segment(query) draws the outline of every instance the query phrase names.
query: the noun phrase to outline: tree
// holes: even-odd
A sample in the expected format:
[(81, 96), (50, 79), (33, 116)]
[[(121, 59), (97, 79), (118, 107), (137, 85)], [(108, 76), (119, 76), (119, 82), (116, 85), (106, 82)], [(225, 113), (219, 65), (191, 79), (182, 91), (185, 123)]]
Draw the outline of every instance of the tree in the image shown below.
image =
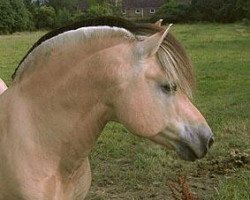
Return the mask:
[(164, 21), (169, 22), (185, 22), (189, 21), (188, 12), (189, 14), (189, 5), (181, 4), (179, 3), (175, 0), (168, 0), (160, 9), (153, 18), (152, 20), (155, 21), (159, 19), (160, 18), (164, 18)]
[(196, 18), (197, 14), (199, 16), (201, 21), (218, 22), (234, 22), (238, 20), (242, 20), (243, 18), (247, 18), (247, 14), (249, 9), (248, 4), (246, 0), (193, 0), (191, 5), (193, 12), (193, 14)]
[(115, 7), (108, 2), (110, 1), (104, 0), (88, 0), (88, 4), (89, 6), (88, 8), (81, 17), (77, 18), (80, 19), (82, 19), (98, 17), (103, 16), (117, 16), (117, 9), (113, 8)]
[(29, 30), (33, 28), (32, 16), (31, 14), (25, 6), (23, 0), (0, 0), (0, 32), (3, 33), (8, 32), (13, 33), (11, 32), (18, 31)]
[(14, 11), (9, 1), (4, 0), (0, 0), (0, 32), (1, 34), (9, 32), (13, 32), (12, 30), (14, 26)]
[(54, 27), (60, 27), (75, 20), (79, 18), (79, 17), (82, 13), (78, 9), (80, 0), (46, 0), (44, 4), (48, 6), (54, 8), (55, 14), (55, 20)]
[(14, 28), (13, 26), (14, 31), (18, 31), (29, 30), (33, 27), (32, 16), (31, 14), (25, 6), (23, 0), (10, 0), (10, 2), (14, 11)]
[(249, 1), (245, 0), (192, 0), (190, 4), (186, 4), (176, 3), (179, 1), (173, 0), (166, 0), (166, 1), (159, 11), (156, 14), (153, 19), (154, 21), (158, 18), (163, 18), (169, 22), (182, 22), (197, 21), (220, 22), (224, 23), (233, 22), (241, 20), (245, 18), (249, 19), (250, 15), (250, 5)]
[(109, 7), (104, 5), (96, 4), (98, 5), (93, 5), (89, 7), (85, 14), (86, 19), (87, 18), (90, 18), (104, 16), (112, 16), (113, 14), (112, 9)]
[(70, 10), (68, 11), (73, 12), (77, 10), (78, 5), (80, 1), (81, 0), (47, 0), (46, 3), (48, 5), (52, 6), (55, 10), (56, 12), (60, 10), (65, 9)]
[(55, 25), (56, 27), (60, 27), (70, 22), (72, 18), (72, 16), (69, 10), (68, 10), (64, 8), (63, 9), (59, 9), (57, 12), (55, 19)]
[(54, 28), (55, 24), (55, 21), (56, 13), (54, 8), (50, 6), (44, 5), (41, 6), (36, 8), (35, 14), (35, 18), (36, 28), (40, 29), (43, 28)]

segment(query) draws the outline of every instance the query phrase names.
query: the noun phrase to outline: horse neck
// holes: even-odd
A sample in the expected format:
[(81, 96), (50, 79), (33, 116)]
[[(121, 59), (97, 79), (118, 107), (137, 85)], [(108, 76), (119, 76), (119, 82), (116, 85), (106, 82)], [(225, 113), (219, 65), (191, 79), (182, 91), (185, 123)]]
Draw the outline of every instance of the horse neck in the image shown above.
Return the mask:
[[(46, 67), (38, 67), (34, 70), (29, 71), (25, 74), (15, 83), (13, 87), (18, 88), (18, 93), (24, 101), (28, 108), (30, 119), (33, 129), (37, 141), (42, 144), (44, 149), (49, 149), (50, 152), (54, 152), (60, 156), (65, 158), (65, 163), (72, 162), (66, 159), (77, 159), (83, 156), (87, 156), (104, 126), (112, 117), (112, 112), (108, 104), (107, 100), (112, 92), (111, 86), (115, 85), (116, 78), (113, 78), (115, 71), (119, 71), (119, 69), (114, 70), (114, 66), (116, 62), (110, 63), (102, 60), (103, 56), (107, 59), (111, 48), (102, 48), (97, 45), (94, 47), (100, 50), (92, 54), (84, 52), (85, 46), (80, 46), (69, 47), (64, 51), (60, 49), (60, 53), (55, 51), (46, 62)], [(40, 63), (45, 57), (40, 57), (35, 63)], [(113, 76), (109, 77), (112, 70)], [(118, 44), (115, 48), (120, 49)], [(70, 152), (75, 155), (69, 155)]]

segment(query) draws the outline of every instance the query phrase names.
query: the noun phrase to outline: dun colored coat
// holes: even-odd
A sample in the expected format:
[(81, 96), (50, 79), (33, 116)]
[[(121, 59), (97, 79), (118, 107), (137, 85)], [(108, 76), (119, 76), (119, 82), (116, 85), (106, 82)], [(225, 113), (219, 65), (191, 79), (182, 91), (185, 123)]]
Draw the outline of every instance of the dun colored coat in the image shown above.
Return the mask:
[(110, 121), (116, 121), (122, 123), (131, 133), (147, 138), (168, 148), (175, 149), (182, 159), (193, 160), (203, 157), (213, 142), (212, 133), (204, 118), (191, 102), (189, 98), (191, 94), (191, 85), (194, 79), (191, 66), (183, 48), (169, 32), (169, 30), (156, 25), (134, 25), (128, 22), (123, 26), (118, 23), (118, 18), (114, 21), (106, 19), (105, 23), (100, 21), (91, 21), (93, 26), (88, 26), (66, 31), (63, 29), (50, 33), (37, 42), (21, 62), (14, 75), (13, 84), (0, 97), (0, 200), (83, 200), (88, 192), (91, 181), (91, 172), (88, 157), (91, 150), (105, 125)]

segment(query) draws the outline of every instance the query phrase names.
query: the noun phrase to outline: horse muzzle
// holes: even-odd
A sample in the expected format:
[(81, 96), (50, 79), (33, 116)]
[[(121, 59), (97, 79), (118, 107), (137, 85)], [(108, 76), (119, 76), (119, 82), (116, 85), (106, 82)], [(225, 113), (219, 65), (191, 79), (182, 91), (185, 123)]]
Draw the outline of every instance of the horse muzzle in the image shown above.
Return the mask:
[(185, 128), (181, 135), (180, 140), (175, 143), (175, 148), (178, 154), (181, 158), (185, 160), (194, 161), (201, 158), (205, 156), (208, 151), (211, 147), (214, 142), (214, 138), (211, 129), (206, 125), (199, 125), (201, 126), (195, 127), (185, 126)]
[(204, 124), (205, 125), (193, 126), (188, 125), (182, 126), (181, 127), (183, 128), (171, 128), (169, 127), (155, 136), (150, 138), (153, 141), (166, 147), (170, 149), (175, 149), (180, 157), (185, 160), (191, 161), (195, 161), (197, 159), (204, 157), (214, 142), (214, 138), (211, 130), (208, 125)]

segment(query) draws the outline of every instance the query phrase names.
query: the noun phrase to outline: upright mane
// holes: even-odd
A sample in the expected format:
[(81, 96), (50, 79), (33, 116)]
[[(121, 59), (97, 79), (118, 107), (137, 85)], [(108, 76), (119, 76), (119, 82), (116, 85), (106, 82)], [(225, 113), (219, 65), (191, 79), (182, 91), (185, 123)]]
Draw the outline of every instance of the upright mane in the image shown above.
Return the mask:
[[(177, 41), (173, 35), (169, 33), (165, 39), (157, 53), (157, 57), (162, 67), (166, 70), (169, 83), (173, 83), (173, 80), (187, 95), (191, 96), (191, 89), (195, 82), (193, 70), (190, 60), (181, 44)], [(99, 18), (84, 20), (75, 23), (52, 31), (48, 33), (43, 36), (31, 47), (27, 53), (20, 62), (14, 72), (12, 76), (13, 81), (21, 72), (25, 70), (26, 66), (24, 66), (20, 69), (22, 64), (26, 59), (36, 48), (40, 46), (47, 41), (54, 38), (59, 35), (65, 33), (69, 31), (76, 30), (84, 27), (88, 27), (95, 26), (93, 27), (101, 26), (118, 27), (126, 30), (132, 34), (130, 35), (141, 36), (148, 36), (163, 30), (165, 28), (152, 24), (142, 24), (134, 23), (130, 21), (121, 18), (109, 17), (101, 17)]]

